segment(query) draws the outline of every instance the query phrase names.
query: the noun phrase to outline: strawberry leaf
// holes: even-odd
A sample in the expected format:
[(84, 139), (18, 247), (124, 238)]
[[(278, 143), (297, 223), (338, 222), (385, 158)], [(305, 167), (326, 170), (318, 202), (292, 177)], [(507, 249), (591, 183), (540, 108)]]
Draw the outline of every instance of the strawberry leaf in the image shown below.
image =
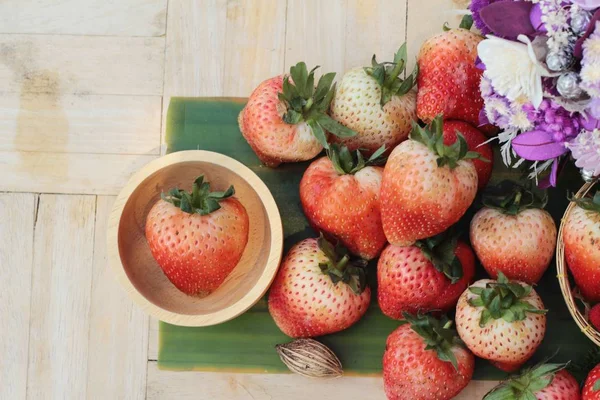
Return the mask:
[(537, 399), (536, 393), (548, 387), (552, 382), (557, 373), (566, 368), (569, 363), (562, 364), (552, 363), (544, 363), (544, 362), (523, 370), (522, 369), (521, 373), (514, 375), (494, 388), (484, 396), (483, 400), (513, 400)]
[(487, 187), (482, 196), (482, 202), (485, 207), (496, 209), (507, 215), (516, 215), (527, 209), (540, 209), (544, 208), (547, 202), (547, 195), (545, 191), (541, 192), (541, 195), (534, 192), (533, 185), (528, 182), (528, 188), (515, 182), (505, 180), (495, 186)]
[(219, 202), (234, 195), (235, 191), (233, 185), (223, 192), (211, 192), (209, 183), (204, 181), (204, 176), (200, 175), (193, 183), (193, 187), (191, 192), (187, 192), (176, 188), (171, 189), (166, 194), (161, 192), (161, 199), (170, 203), (179, 208), (183, 211), (192, 214), (207, 215), (221, 208)]
[(308, 124), (311, 129), (314, 136), (320, 143), (325, 149), (329, 149), (329, 145), (326, 138), (325, 132), (322, 127), (318, 122), (314, 121), (310, 121)]
[(600, 379), (596, 380), (596, 381), (593, 386), (593, 391), (596, 392), (600, 390)]
[(591, 211), (595, 212), (600, 213), (600, 190), (597, 190), (593, 197), (585, 197), (578, 199), (573, 199), (577, 206), (587, 211)]
[(318, 246), (327, 258), (327, 262), (319, 264), (321, 271), (331, 279), (333, 284), (336, 285), (340, 282), (347, 284), (356, 295), (360, 295), (367, 287), (366, 274), (365, 268), (368, 264), (363, 260), (352, 260), (347, 249), (339, 244), (335, 245), (326, 239), (321, 232), (320, 236), (317, 240)]
[(346, 127), (325, 114), (320, 114), (316, 120), (323, 128), (334, 135), (342, 138), (355, 136), (356, 132)]
[(457, 245), (457, 236), (450, 230), (433, 237), (415, 242), (415, 244), (438, 271), (442, 273), (454, 284), (463, 277), (463, 270), (462, 265), (455, 253)]
[(462, 19), (460, 24), (459, 27), (460, 28), (464, 29), (469, 30), (471, 29), (474, 22), (473, 19), (472, 15), (464, 15)]
[(385, 162), (385, 157), (382, 156), (385, 152), (385, 144), (380, 148), (366, 161), (360, 150), (351, 153), (345, 145), (331, 144), (327, 152), (327, 154), (331, 161), (335, 170), (339, 175), (350, 174), (355, 174), (366, 166), (379, 165)]

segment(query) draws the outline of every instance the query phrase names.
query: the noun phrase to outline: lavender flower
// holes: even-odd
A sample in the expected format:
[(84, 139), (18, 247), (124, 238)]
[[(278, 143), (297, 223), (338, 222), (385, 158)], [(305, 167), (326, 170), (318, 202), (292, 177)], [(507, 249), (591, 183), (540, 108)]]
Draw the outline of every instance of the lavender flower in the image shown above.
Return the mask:
[(581, 88), (585, 90), (591, 97), (596, 98), (600, 97), (600, 22), (597, 22), (594, 31), (582, 45), (583, 51), (582, 67), (580, 75), (581, 79)]
[(575, 139), (566, 144), (571, 151), (572, 156), (576, 160), (575, 165), (580, 168), (590, 172), (591, 172), (594, 177), (600, 175), (600, 130), (588, 131), (585, 130), (580, 132)]

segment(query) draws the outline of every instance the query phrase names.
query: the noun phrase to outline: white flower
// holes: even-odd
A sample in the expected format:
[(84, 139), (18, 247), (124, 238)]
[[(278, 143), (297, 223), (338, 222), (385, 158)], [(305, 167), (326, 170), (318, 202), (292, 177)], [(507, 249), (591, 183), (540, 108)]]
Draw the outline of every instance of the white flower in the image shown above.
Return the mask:
[(510, 125), (515, 127), (522, 131), (526, 131), (532, 128), (532, 124), (528, 118), (526, 113), (521, 110), (514, 113), (509, 122)]
[(490, 79), (496, 92), (506, 97), (512, 101), (524, 94), (537, 109), (543, 100), (542, 77), (553, 75), (541, 65), (536, 56), (530, 39), (523, 35), (518, 36), (519, 43), (488, 35), (486, 39), (480, 42), (478, 46), (478, 55), (486, 67), (485, 76)]
[(578, 167), (592, 172), (594, 176), (600, 175), (600, 130), (588, 131), (583, 130), (574, 140), (565, 144), (571, 151), (573, 157), (576, 161), (575, 165)]

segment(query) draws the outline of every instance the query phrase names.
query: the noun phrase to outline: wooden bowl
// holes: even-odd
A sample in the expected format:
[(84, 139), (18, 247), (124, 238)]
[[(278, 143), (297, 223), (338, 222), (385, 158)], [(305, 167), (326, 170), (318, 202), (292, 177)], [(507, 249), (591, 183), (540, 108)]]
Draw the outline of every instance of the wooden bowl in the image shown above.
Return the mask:
[[(575, 288), (571, 287), (569, 276), (569, 271), (567, 263), (565, 259), (565, 249), (563, 237), (563, 232), (566, 219), (576, 205), (572, 200), (563, 216), (558, 233), (556, 252), (557, 275), (562, 293), (567, 305), (568, 309), (576, 323), (585, 335), (597, 345), (600, 346), (600, 333), (589, 323), (588, 314), (589, 310), (587, 306), (583, 307), (583, 312), (577, 304), (575, 300)], [(575, 195), (576, 199), (586, 196), (589, 191), (595, 186), (597, 180), (585, 183)]]
[[(196, 150), (177, 152), (154, 160), (134, 175), (120, 193), (113, 206), (108, 225), (108, 251), (109, 263), (130, 297), (152, 316), (172, 324), (188, 326), (209, 326), (227, 321), (243, 313), (256, 303), (265, 293), (275, 276), (282, 256), (283, 234), (281, 218), (276, 204), (269, 190), (257, 175), (241, 163), (225, 155), (206, 151)], [(250, 227), (248, 243), (240, 261), (236, 267), (216, 291), (203, 298), (189, 296), (178, 290), (167, 278), (152, 256), (145, 237), (145, 223), (148, 212), (163, 192), (175, 187), (190, 190), (194, 179), (203, 173), (213, 190), (226, 190), (231, 183), (235, 188), (235, 196), (245, 207), (249, 215)]]

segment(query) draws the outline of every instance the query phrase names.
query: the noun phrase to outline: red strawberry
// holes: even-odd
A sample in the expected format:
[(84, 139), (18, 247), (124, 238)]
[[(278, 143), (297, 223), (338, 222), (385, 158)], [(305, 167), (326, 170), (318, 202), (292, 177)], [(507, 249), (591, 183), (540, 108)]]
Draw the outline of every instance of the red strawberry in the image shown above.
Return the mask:
[(582, 392), (582, 400), (600, 400), (600, 363), (590, 371), (585, 381)]
[(384, 170), (380, 199), (383, 228), (389, 242), (395, 245), (402, 246), (410, 245), (417, 240), (433, 236), (443, 232), (460, 219), (474, 200), (477, 190), (477, 172), (470, 159), (480, 157), (478, 153), (468, 152), (466, 143), (463, 137), (459, 135), (459, 140), (452, 146), (443, 145), (443, 125), (441, 117), (437, 117), (428, 127), (424, 128), (415, 125), (410, 139), (397, 146), (391, 154)]
[(172, 190), (154, 205), (147, 216), (145, 228), (146, 238), (153, 256), (169, 280), (180, 290), (186, 294), (203, 297), (217, 289), (236, 266), (241, 258), (248, 240), (249, 228), (249, 218), (244, 206), (236, 199), (232, 197), (234, 193), (233, 185), (226, 192), (210, 192), (210, 186), (201, 175), (194, 181), (192, 193), (176, 189)]
[(425, 41), (420, 50), (418, 57), (419, 74), (418, 79), (417, 110), (418, 117), (426, 123), (432, 121), (438, 114), (443, 114), (445, 119), (456, 119), (468, 122), (475, 126), (479, 126), (479, 114), (483, 107), (483, 101), (479, 88), (482, 72), (475, 64), (477, 56), (477, 46), (483, 37), (468, 30), (471, 26), (464, 26), (468, 29), (452, 29), (437, 35)]
[(463, 242), (450, 235), (441, 234), (437, 237), (416, 242), (413, 246), (403, 247), (390, 245), (384, 250), (379, 259), (377, 268), (378, 278), (378, 302), (383, 314), (395, 319), (401, 319), (404, 312), (414, 313), (438, 310), (446, 312), (455, 306), (459, 297), (472, 281), (474, 274), (474, 255), (470, 248)]
[(597, 191), (593, 199), (588, 198), (577, 200), (577, 205), (568, 216), (564, 224), (563, 237), (565, 254), (565, 258), (576, 283), (584, 297), (591, 302), (600, 302), (600, 191)]
[(477, 356), (487, 360), (503, 371), (512, 372), (520, 368), (534, 353), (542, 341), (546, 328), (546, 311), (540, 298), (532, 287), (516, 281), (508, 281), (504, 275), (500, 273), (497, 281), (485, 279), (477, 281), (464, 292), (459, 299), (456, 310), (456, 320), (457, 330), (461, 338), (469, 349)]
[(387, 242), (382, 227), (379, 202), (379, 197), (383, 168), (371, 165), (378, 162), (381, 155), (386, 149), (382, 147), (369, 159), (365, 161), (358, 150), (354, 156), (345, 146), (340, 148), (336, 145), (332, 145), (326, 157), (321, 158), (311, 164), (305, 172), (300, 183), (300, 198), (304, 212), (310, 222), (316, 229), (335, 236), (353, 253), (367, 260), (377, 257)]
[(540, 364), (525, 370), (518, 375), (510, 378), (497, 386), (484, 396), (483, 400), (533, 399), (542, 400), (580, 400), (580, 395), (579, 384), (573, 376), (565, 370), (566, 364)]
[(322, 237), (318, 239), (305, 239), (294, 246), (286, 256), (270, 289), (268, 304), (271, 315), (279, 328), (287, 335), (295, 338), (320, 336), (337, 332), (346, 329), (358, 321), (366, 312), (370, 302), (371, 293), (365, 282), (365, 273), (362, 267), (351, 263), (348, 255), (340, 248), (335, 248)]
[(326, 132), (344, 137), (356, 135), (356, 133), (333, 120), (326, 114), (334, 94), (336, 85), (332, 85), (335, 73), (324, 74), (314, 88), (314, 69), (308, 72), (305, 63), (301, 62), (290, 68), (290, 76), (279, 76), (266, 80), (255, 89), (237, 119), (242, 134), (262, 162), (268, 166), (275, 167), (283, 162), (292, 162), (308, 160), (313, 158), (328, 146)]
[(456, 142), (458, 133), (463, 135), (470, 151), (478, 152), (483, 159), (474, 159), (472, 161), (477, 171), (478, 179), (478, 187), (480, 189), (486, 186), (491, 176), (493, 167), (493, 153), (490, 143), (485, 143), (488, 139), (481, 131), (469, 124), (461, 121), (452, 120), (450, 121), (444, 121), (444, 144), (450, 145)]
[(383, 362), (384, 389), (389, 400), (448, 400), (453, 398), (465, 388), (471, 380), (474, 368), (474, 356), (461, 345), (455, 331), (449, 328), (447, 319), (438, 320), (430, 316), (412, 316), (406, 313), (405, 317), (408, 323), (397, 328), (387, 339)]
[(471, 221), (470, 230), (471, 243), (480, 261), (491, 277), (495, 279), (500, 271), (510, 279), (523, 281), (530, 284), (537, 283), (547, 269), (554, 255), (556, 243), (556, 226), (550, 214), (542, 209), (546, 203), (546, 199), (539, 198), (530, 191), (512, 182), (506, 181), (496, 187), (487, 191), (484, 195), (483, 200), (485, 207), (478, 211)]
[(591, 308), (589, 314), (589, 321), (592, 326), (598, 331), (600, 332), (600, 303), (598, 303)]
[(407, 51), (405, 43), (395, 55), (393, 63), (378, 63), (373, 55), (372, 67), (362, 68), (355, 68), (345, 73), (338, 87), (332, 102), (330, 113), (335, 120), (357, 132), (357, 136), (346, 138), (332, 139), (346, 144), (350, 150), (365, 149), (368, 153), (372, 153), (382, 146), (392, 149), (408, 137), (412, 125), (416, 120), (416, 92), (411, 89), (416, 82), (417, 69), (403, 81), (399, 76), (404, 71), (407, 59)]

